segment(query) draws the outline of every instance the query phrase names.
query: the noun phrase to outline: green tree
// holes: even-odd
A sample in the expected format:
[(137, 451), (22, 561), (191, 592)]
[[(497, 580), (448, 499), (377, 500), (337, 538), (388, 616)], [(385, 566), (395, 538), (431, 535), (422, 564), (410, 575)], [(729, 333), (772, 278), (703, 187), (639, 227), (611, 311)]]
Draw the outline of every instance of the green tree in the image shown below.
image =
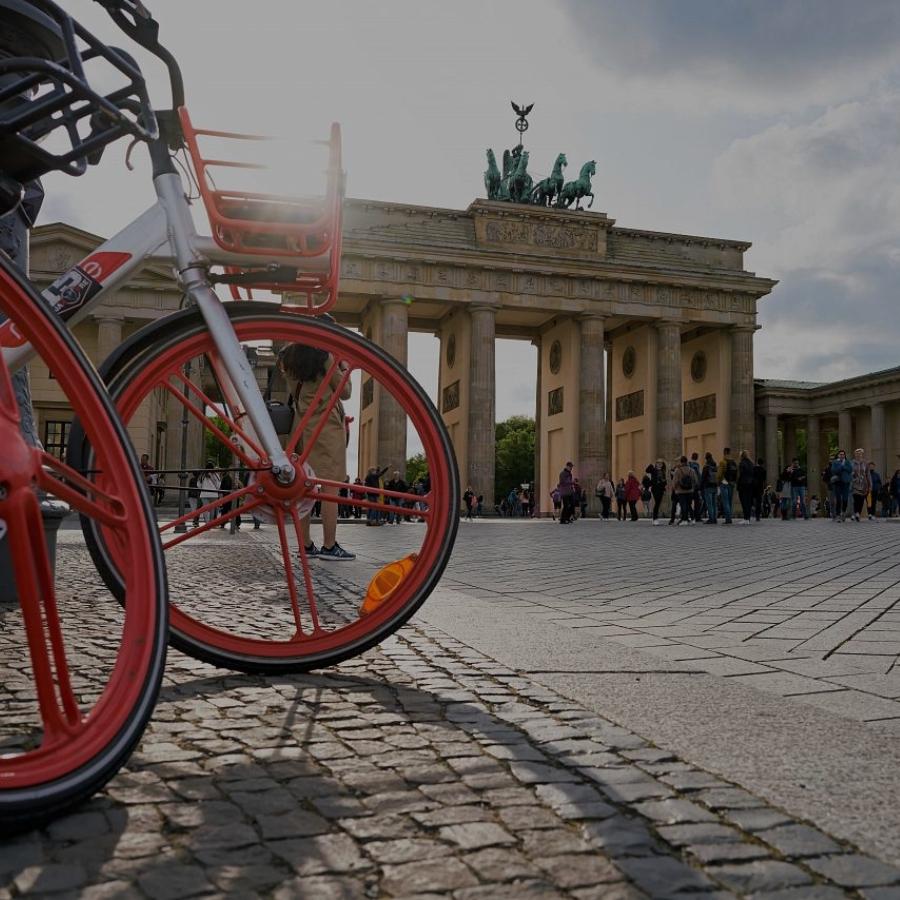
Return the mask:
[(514, 416), (496, 425), (495, 466), (495, 490), (498, 498), (502, 498), (521, 484), (533, 482), (535, 471), (535, 422), (532, 418), (524, 416)]
[[(217, 468), (229, 468), (232, 463), (232, 453), (229, 447), (222, 443), (220, 438), (207, 429), (204, 433), (204, 444), (205, 456), (204, 463), (208, 460), (212, 460)], [(212, 415), (211, 420), (225, 435), (231, 435), (231, 427), (220, 417)]]
[(411, 485), (428, 472), (428, 465), (424, 453), (419, 453), (409, 457), (406, 461), (406, 482)]

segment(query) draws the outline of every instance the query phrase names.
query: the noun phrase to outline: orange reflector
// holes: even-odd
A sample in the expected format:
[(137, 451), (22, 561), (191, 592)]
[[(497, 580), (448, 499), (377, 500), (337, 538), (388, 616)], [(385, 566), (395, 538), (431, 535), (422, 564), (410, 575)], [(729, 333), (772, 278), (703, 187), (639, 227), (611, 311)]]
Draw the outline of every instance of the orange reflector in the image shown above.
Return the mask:
[(388, 564), (378, 571), (369, 584), (359, 612), (360, 616), (368, 615), (374, 612), (390, 599), (406, 578), (411, 572), (418, 557), (415, 552)]

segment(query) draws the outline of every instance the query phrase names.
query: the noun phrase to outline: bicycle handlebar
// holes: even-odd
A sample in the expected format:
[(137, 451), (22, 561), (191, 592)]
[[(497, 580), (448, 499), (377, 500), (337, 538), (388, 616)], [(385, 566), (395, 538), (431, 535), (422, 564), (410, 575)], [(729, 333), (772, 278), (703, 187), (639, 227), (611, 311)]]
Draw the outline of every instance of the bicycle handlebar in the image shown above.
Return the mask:
[(94, 0), (104, 7), (117, 26), (130, 38), (164, 63), (168, 71), (170, 82), (173, 110), (183, 106), (185, 102), (183, 77), (179, 66), (172, 53), (159, 42), (159, 24), (140, 0)]

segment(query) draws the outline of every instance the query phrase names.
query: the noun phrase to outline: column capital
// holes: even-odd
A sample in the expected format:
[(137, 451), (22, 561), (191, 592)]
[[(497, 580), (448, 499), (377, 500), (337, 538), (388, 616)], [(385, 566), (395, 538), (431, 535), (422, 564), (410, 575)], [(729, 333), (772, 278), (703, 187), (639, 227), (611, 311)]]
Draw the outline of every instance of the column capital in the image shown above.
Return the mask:
[(676, 327), (680, 328), (683, 323), (681, 320), (667, 318), (653, 320), (652, 324), (656, 329), (661, 330), (665, 328)]
[(744, 324), (738, 323), (727, 326), (729, 331), (733, 333), (747, 333), (752, 334), (761, 329), (762, 326), (755, 324)]
[(105, 312), (100, 312), (91, 315), (91, 318), (98, 322), (118, 323), (121, 324), (125, 322), (125, 315), (112, 314)]
[(609, 317), (606, 313), (592, 312), (581, 312), (574, 317), (580, 322), (596, 320), (605, 323)]
[(405, 298), (400, 296), (383, 296), (378, 299), (379, 306), (390, 306), (397, 305), (408, 306), (409, 304)]
[(469, 304), (468, 308), (470, 312), (491, 312), (496, 314), (502, 306), (498, 303), (494, 303), (487, 301), (476, 301)]

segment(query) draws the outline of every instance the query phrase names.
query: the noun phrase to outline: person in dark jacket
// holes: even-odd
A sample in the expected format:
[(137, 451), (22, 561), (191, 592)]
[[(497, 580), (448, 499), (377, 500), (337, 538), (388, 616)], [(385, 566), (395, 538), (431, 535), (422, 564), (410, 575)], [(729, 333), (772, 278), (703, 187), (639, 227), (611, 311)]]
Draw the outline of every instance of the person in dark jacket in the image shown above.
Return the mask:
[(849, 499), (852, 470), (852, 466), (844, 450), (840, 449), (837, 455), (831, 462), (829, 480), (834, 496), (834, 507), (832, 515), (833, 521), (840, 523), (845, 521)]
[(743, 515), (743, 523), (749, 525), (751, 520), (753, 496), (753, 478), (754, 466), (749, 456), (745, 450), (741, 450), (739, 455), (737, 481), (737, 489)]
[[(370, 489), (366, 493), (366, 499), (370, 502), (374, 503), (379, 502), (381, 495), (381, 479), (389, 467), (386, 465), (380, 470), (374, 466), (369, 468), (365, 477), (364, 482), (365, 486)], [(367, 508), (367, 526), (378, 525), (382, 524), (382, 515), (380, 511), (372, 508)]]
[(558, 489), (562, 504), (562, 511), (560, 517), (560, 524), (568, 524), (572, 522), (575, 509), (575, 491), (574, 478), (572, 472), (574, 466), (573, 462), (568, 461), (565, 466), (561, 471), (559, 476)]
[(765, 466), (764, 459), (760, 457), (757, 461), (753, 468), (753, 502), (756, 521), (759, 523), (763, 509), (763, 501), (767, 480), (767, 472)]
[(705, 455), (704, 464), (701, 475), (701, 489), (703, 493), (707, 512), (706, 524), (717, 525), (718, 481), (718, 467), (711, 453), (707, 451)]
[(659, 522), (660, 510), (663, 498), (668, 487), (668, 474), (666, 465), (663, 459), (658, 459), (655, 465), (651, 464), (645, 470), (651, 481), (650, 488), (653, 500), (652, 520), (652, 524), (657, 525)]
[(869, 470), (870, 492), (870, 500), (868, 508), (868, 515), (870, 520), (875, 518), (878, 499), (881, 495), (883, 482), (880, 473), (878, 473), (874, 462), (869, 462), (868, 466)]
[(798, 502), (800, 513), (806, 521), (809, 519), (809, 512), (807, 504), (807, 470), (801, 466), (798, 458), (793, 458), (791, 466), (791, 506), (795, 518), (797, 514)]

